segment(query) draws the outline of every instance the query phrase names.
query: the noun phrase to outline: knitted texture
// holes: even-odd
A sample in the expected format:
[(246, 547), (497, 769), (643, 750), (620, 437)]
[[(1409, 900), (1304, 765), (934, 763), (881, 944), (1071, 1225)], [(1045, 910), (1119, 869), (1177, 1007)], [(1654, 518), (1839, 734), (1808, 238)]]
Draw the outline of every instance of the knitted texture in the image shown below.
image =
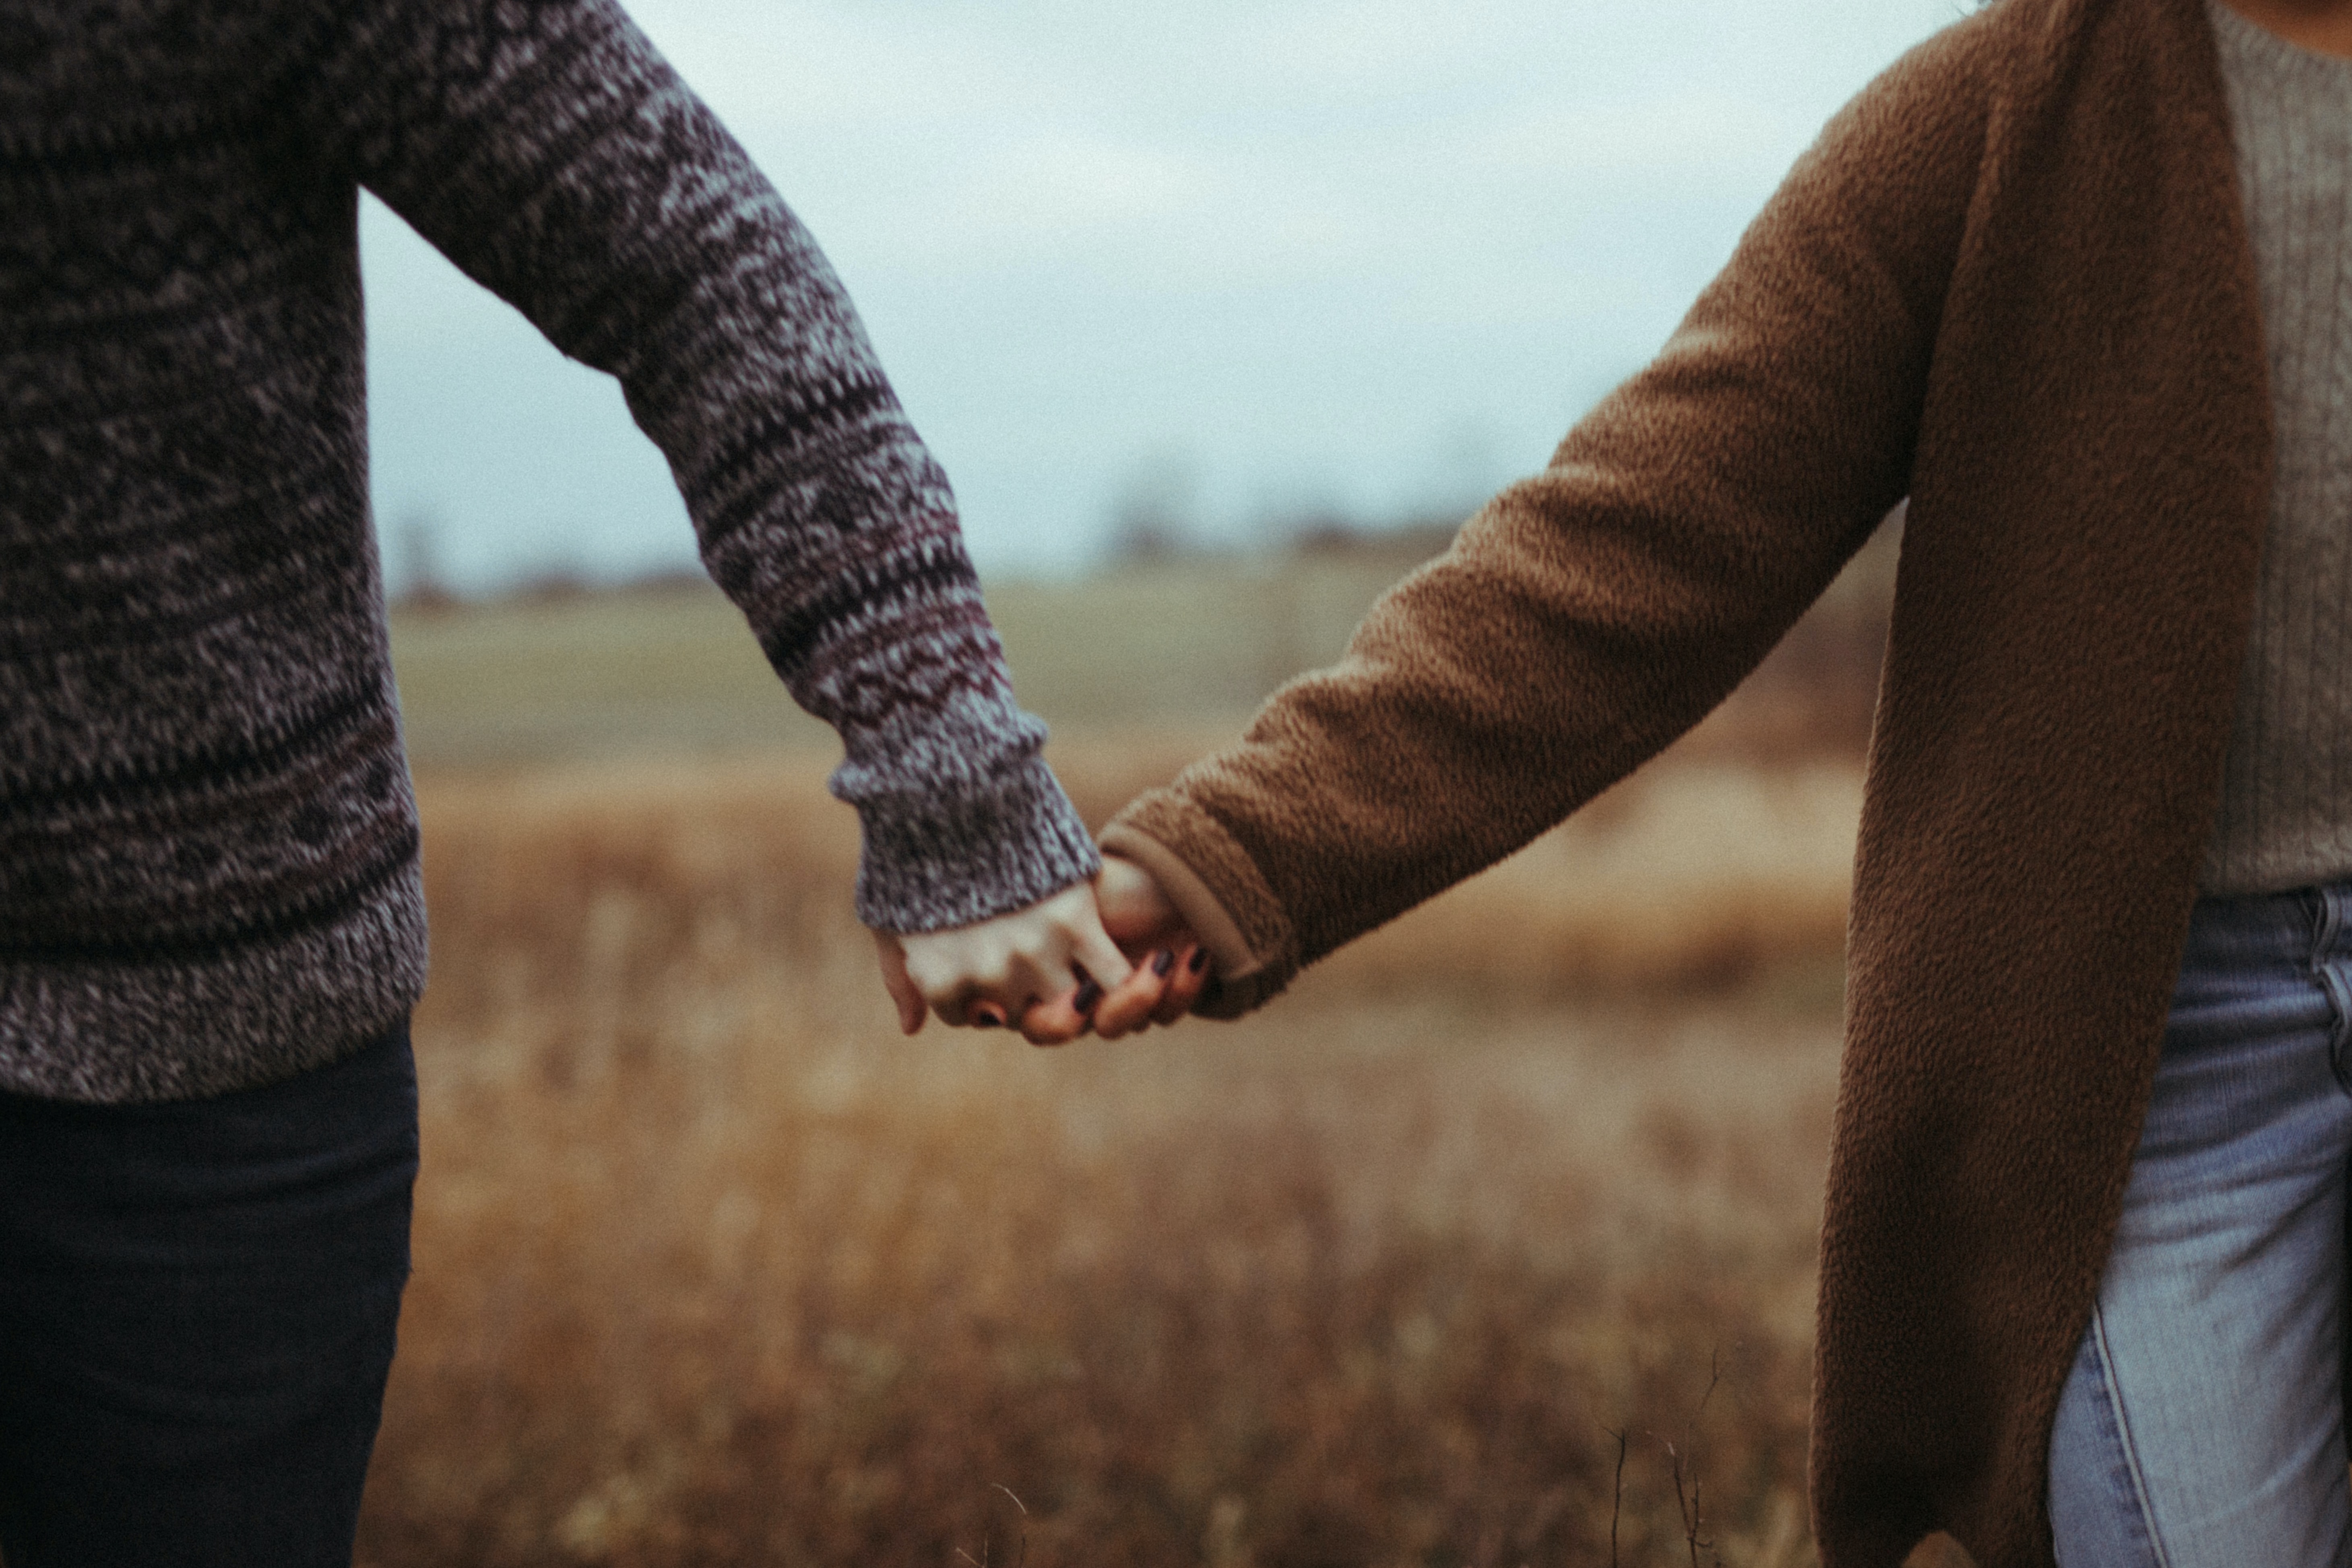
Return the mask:
[(1838, 116), (1782, 185), (1657, 359), (1577, 425), (1544, 472), (1507, 489), (1366, 617), (1341, 662), (1279, 692), (1240, 741), (1115, 817), (1107, 839), (1188, 868), (1167, 890), (1246, 981), (1209, 1005), (1237, 1012), (1272, 994), (1289, 972), (1517, 847), (1694, 725), (1762, 656), (1900, 496), (1909, 500), (1855, 867), (1841, 1076), (1821, 1235), (1811, 1493), (1823, 1568), (1898, 1568), (1926, 1533), (1947, 1528), (1982, 1568), (2053, 1568), (2047, 1491), (2051, 1419), (2088, 1322), (2143, 1122), (2219, 793), (2258, 581), (2273, 453), (2260, 291), (2237, 190), (2228, 109), (2203, 0), (1993, 0), (1905, 58)]
[(834, 787), (859, 810), (866, 837), (857, 910), (874, 926), (908, 931), (964, 923), (1032, 902), (1094, 870), (1093, 845), (1038, 755), (1044, 730), (1015, 707), (941, 475), (910, 429), (833, 276), (803, 231), (719, 125), (608, 0), (341, 0), (330, 5), (181, 0), (0, 0), (0, 1089), (100, 1102), (181, 1098), (247, 1087), (331, 1060), (390, 1025), (419, 994), (426, 959), (415, 812), (403, 756), (368, 505), (356, 198), (363, 184), (572, 356), (619, 377), (635, 416), (671, 461), (713, 576), (741, 607), (794, 698), (841, 731), (846, 753)]
[(2352, 63), (2304, 50), (2216, 3), (2209, 4), (2233, 121), (2242, 195), (2262, 289), (2275, 432), (2274, 483), (2256, 609), (2225, 772), (2222, 804), (2200, 883), (2208, 893), (2243, 894), (2308, 886), (2352, 874), (2352, 538), (2344, 528), (2352, 502)]

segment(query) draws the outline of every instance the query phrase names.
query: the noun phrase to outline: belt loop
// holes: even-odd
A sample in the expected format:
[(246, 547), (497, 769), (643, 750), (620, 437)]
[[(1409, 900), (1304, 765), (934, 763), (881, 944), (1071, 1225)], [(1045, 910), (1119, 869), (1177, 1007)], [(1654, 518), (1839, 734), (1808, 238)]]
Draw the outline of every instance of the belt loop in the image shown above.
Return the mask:
[(2315, 899), (2313, 944), (2310, 963), (2315, 970), (2333, 952), (2342, 934), (2345, 921), (2345, 889), (2342, 883), (2327, 883), (2312, 889)]

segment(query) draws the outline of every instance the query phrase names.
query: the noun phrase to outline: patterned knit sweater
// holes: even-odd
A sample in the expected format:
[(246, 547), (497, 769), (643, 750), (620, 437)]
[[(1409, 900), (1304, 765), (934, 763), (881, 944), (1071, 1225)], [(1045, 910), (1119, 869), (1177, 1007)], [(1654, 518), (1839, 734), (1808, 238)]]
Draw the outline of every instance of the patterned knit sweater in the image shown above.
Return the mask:
[(682, 486), (710, 573), (740, 606), (792, 694), (845, 737), (835, 790), (860, 811), (866, 843), (857, 907), (868, 924), (904, 931), (961, 924), (1031, 902), (1092, 872), (1094, 847), (1038, 755), (1043, 728), (1015, 708), (940, 471), (913, 435), (823, 258), (744, 154), (608, 0), (0, 0), (0, 1089), (100, 1102), (187, 1098), (253, 1085), (331, 1060), (393, 1022), (419, 994), (426, 959), (415, 812), (404, 766), (368, 509), (356, 195), (364, 184), (573, 357), (614, 374)]

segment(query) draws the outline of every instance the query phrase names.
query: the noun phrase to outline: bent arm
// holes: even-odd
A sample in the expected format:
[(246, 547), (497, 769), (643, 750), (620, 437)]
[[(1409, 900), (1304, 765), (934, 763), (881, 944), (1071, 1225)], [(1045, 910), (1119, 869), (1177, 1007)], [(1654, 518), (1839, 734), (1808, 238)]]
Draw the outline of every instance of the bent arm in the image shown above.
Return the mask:
[(947, 479), (910, 428), (838, 283), (810, 237), (738, 145), (611, 0), (352, 0), (289, 10), (290, 110), (320, 156), (373, 190), (464, 270), (517, 307), (566, 353), (620, 379), (635, 418), (665, 452), (687, 501), (710, 574), (740, 607), (795, 700), (839, 731), (846, 752), (833, 787), (859, 809), (865, 838), (858, 913), (874, 928), (908, 932), (964, 925), (1034, 902), (1092, 874), (1098, 863), (1091, 841), (1038, 754), (1045, 730), (1018, 709), (963, 546)]
[(1985, 107), (1965, 22), (1905, 59), (1841, 113), (1795, 169), (1657, 359), (1573, 429), (1544, 472), (1504, 492), (1466, 524), (1451, 551), (1391, 591), (1370, 614), (1340, 662), (1277, 692), (1240, 742), (1128, 807), (1105, 833), (1105, 847), (1146, 868), (1218, 958), (1221, 983), (1201, 1010), (1230, 1016), (1274, 994), (1297, 968), (1512, 852), (1655, 753), (1716, 706), (1799, 616), (1906, 489), (1936, 333), (1981, 153)]

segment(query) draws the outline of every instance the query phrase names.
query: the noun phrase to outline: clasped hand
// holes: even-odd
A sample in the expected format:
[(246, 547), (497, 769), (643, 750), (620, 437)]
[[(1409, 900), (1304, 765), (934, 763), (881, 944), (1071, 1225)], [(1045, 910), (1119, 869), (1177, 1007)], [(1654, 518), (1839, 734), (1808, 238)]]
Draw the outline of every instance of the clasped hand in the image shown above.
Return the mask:
[(1108, 1040), (1157, 1023), (1172, 1024), (1189, 1012), (1209, 978), (1209, 956), (1150, 876), (1134, 863), (1108, 856), (1093, 884), (1079, 883), (1030, 907), (966, 927), (911, 935), (874, 932), (884, 977), (906, 1034), (915, 1035), (931, 1012), (951, 1026), (1013, 1026), (1036, 1045), (1060, 1045), (1090, 1031)]

